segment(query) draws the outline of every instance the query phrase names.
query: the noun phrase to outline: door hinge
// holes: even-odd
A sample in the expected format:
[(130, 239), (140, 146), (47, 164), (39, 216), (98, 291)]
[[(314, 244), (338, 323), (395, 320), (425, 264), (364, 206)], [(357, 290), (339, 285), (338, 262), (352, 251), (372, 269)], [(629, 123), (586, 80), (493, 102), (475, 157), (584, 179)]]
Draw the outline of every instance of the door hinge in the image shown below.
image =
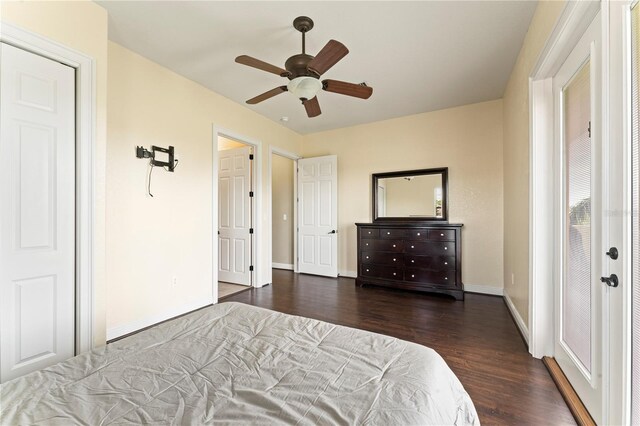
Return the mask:
[(588, 126), (588, 137), (591, 138), (591, 121), (589, 121)]
[(249, 231), (250, 234), (253, 234), (254, 233), (254, 229), (252, 228), (250, 228)]
[(249, 271), (253, 271), (254, 269), (253, 265), (249, 266)]
[(254, 192), (252, 191), (249, 192), (249, 197), (254, 197)]
[(254, 155), (253, 154), (249, 154), (249, 159), (252, 160), (254, 159)]

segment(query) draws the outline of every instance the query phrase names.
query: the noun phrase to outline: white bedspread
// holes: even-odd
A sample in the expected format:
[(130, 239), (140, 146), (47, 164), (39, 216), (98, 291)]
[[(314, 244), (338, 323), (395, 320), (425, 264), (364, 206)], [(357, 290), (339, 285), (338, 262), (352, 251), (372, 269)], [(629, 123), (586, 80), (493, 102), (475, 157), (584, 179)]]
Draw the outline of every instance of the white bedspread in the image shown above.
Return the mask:
[(48, 368), (8, 382), (0, 387), (0, 421), (1, 425), (24, 424), (66, 425), (71, 424), (107, 425), (112, 424), (225, 424), (374, 425), (479, 424), (475, 408), (460, 382), (436, 352), (420, 345), (381, 335), (236, 303), (223, 303), (196, 312)]

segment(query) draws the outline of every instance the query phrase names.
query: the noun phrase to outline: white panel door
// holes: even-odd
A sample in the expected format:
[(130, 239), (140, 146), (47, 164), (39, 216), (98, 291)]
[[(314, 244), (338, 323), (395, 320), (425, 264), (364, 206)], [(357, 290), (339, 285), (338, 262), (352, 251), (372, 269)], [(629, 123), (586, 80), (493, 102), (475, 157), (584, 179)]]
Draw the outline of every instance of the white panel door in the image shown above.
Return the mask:
[(600, 281), (605, 249), (603, 242), (604, 209), (603, 204), (603, 165), (601, 95), (601, 45), (600, 38), (601, 20), (598, 14), (554, 78), (554, 89), (559, 166), (558, 193), (558, 234), (556, 311), (555, 358), (597, 424), (603, 423), (603, 396), (609, 368), (603, 355), (607, 348), (602, 332), (602, 308), (605, 286)]
[(308, 158), (298, 160), (298, 201), (299, 229), (298, 233), (299, 267), (299, 272), (334, 277), (338, 277), (337, 252), (337, 202), (338, 198), (337, 187), (337, 156), (331, 155), (322, 157)]
[(219, 201), (219, 268), (218, 277), (219, 281), (247, 285), (251, 285), (251, 226), (251, 199), (250, 195), (252, 175), (250, 155), (252, 151), (250, 147), (219, 151), (219, 189), (218, 193)]
[(2, 163), (0, 174), (0, 377), (3, 382), (72, 357), (75, 351), (75, 74), (72, 68), (2, 43), (0, 47), (0, 156)]

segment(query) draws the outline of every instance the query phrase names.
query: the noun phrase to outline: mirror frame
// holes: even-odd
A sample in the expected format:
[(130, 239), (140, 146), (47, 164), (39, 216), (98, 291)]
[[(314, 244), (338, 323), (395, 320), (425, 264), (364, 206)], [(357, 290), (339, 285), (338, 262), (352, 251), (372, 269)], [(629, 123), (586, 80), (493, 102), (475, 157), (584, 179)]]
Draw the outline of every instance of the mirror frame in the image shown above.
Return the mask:
[[(413, 170), (379, 173), (372, 174), (372, 210), (373, 222), (413, 222), (417, 221), (426, 222), (448, 222), (449, 211), (448, 200), (448, 166), (441, 168), (437, 168)], [(424, 175), (432, 175), (435, 174), (442, 174), (443, 210), (443, 217), (439, 218), (435, 217), (378, 217), (378, 180), (384, 178), (389, 178)]]

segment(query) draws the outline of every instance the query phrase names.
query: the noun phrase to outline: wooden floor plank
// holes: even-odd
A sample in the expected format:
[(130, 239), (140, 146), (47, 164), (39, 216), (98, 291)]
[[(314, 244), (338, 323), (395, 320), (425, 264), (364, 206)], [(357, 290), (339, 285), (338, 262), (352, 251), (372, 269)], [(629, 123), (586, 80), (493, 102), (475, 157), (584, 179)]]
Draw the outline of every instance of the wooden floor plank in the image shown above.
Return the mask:
[(447, 297), (371, 287), (356, 288), (353, 279), (345, 278), (333, 279), (293, 273), (289, 271), (273, 270), (273, 285), (230, 296), (225, 301), (238, 301), (290, 314), (303, 316), (392, 336), (434, 348), (445, 360), (458, 377), (473, 400), (482, 424), (533, 425), (576, 424), (572, 415), (541, 360), (531, 357), (501, 297), (467, 294), (463, 303)]

